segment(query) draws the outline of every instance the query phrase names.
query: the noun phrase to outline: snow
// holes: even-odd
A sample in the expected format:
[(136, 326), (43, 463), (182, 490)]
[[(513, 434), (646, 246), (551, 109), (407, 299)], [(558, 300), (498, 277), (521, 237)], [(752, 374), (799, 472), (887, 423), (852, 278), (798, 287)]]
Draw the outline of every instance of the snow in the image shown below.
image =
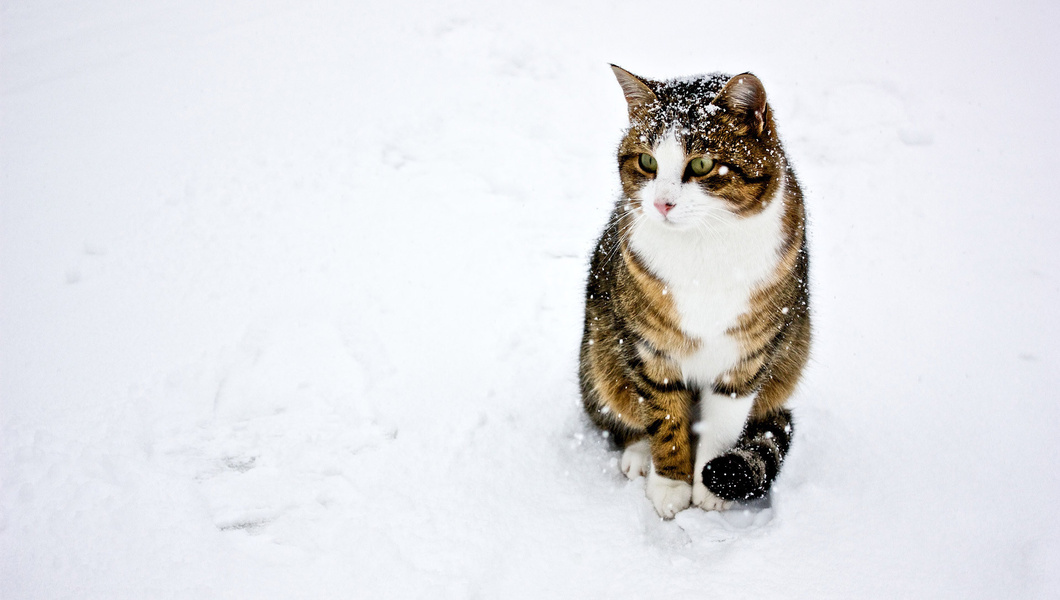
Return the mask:
[[(456, 4), (113, 0), (80, 4), (10, 0), (0, 10), (0, 598), (539, 598), (543, 597), (1050, 598), (1060, 593), (1058, 343), (1060, 336), (1060, 219), (1054, 176), (1060, 95), (1055, 4), (761, 2), (739, 15), (733, 7), (603, 2), (500, 5), (472, 0)], [(687, 510), (661, 522), (644, 494), (644, 478), (626, 480), (615, 452), (580, 413), (576, 365), (587, 258), (618, 191), (613, 154), (627, 114), (609, 62), (654, 79), (712, 71), (753, 72), (762, 79), (809, 203), (815, 336), (812, 365), (793, 404), (796, 423), (792, 451), (769, 499), (722, 513)]]

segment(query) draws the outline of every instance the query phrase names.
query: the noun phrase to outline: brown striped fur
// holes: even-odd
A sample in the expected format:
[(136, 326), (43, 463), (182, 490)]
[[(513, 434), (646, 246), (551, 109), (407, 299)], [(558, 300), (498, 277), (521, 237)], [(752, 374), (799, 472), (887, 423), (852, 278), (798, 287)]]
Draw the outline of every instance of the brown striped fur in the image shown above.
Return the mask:
[[(586, 293), (584, 332), (580, 356), (580, 387), (587, 415), (622, 448), (641, 439), (648, 439), (655, 472), (673, 480), (692, 482), (696, 435), (692, 431), (700, 395), (709, 392), (738, 396), (756, 394), (745, 434), (753, 430), (761, 443), (767, 423), (782, 423), (785, 452), (791, 429), (785, 406), (796, 385), (809, 353), (810, 327), (805, 216), (800, 188), (785, 157), (761, 86), (753, 75), (724, 76), (720, 74), (660, 82), (639, 78), (615, 67), (629, 104), (630, 126), (618, 149), (618, 167), (623, 190), (592, 256)], [(630, 246), (630, 232), (639, 211), (655, 209), (642, 206), (637, 193), (653, 177), (639, 165), (639, 159), (669, 129), (680, 131), (687, 156), (711, 156), (716, 164), (708, 177), (688, 178), (684, 185), (697, 185), (709, 195), (724, 200), (732, 214), (745, 219), (762, 212), (780, 188), (784, 205), (778, 257), (772, 274), (746, 290), (748, 310), (731, 323), (725, 333), (738, 342), (740, 357), (712, 383), (690, 381), (682, 375), (681, 361), (702, 349), (703, 341), (686, 332), (667, 285)]]

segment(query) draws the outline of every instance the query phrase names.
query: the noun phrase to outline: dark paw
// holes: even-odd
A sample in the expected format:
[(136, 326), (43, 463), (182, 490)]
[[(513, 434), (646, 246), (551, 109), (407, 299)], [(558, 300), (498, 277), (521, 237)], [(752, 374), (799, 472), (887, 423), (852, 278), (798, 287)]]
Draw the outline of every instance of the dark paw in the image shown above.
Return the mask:
[(768, 482), (763, 481), (761, 474), (755, 472), (744, 458), (734, 453), (727, 453), (712, 460), (704, 467), (703, 476), (704, 485), (713, 493), (719, 497), (726, 500), (740, 501), (760, 498), (764, 496), (768, 490)]

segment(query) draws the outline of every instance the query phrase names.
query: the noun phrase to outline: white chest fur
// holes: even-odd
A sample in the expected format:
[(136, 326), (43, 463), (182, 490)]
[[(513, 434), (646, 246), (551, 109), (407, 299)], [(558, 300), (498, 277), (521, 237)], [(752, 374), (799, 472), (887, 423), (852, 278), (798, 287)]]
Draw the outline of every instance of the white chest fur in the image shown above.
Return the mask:
[[(701, 342), (697, 352), (681, 360), (681, 368), (685, 379), (707, 386), (736, 364), (741, 354), (738, 342), (726, 333), (748, 309), (751, 292), (776, 271), (782, 239), (783, 185), (762, 212), (743, 219), (723, 210), (711, 210), (714, 216), (707, 227), (680, 228), (659, 219), (639, 218), (631, 231), (630, 246), (650, 269), (665, 285), (675, 304), (682, 331)], [(709, 202), (721, 202), (710, 197)]]

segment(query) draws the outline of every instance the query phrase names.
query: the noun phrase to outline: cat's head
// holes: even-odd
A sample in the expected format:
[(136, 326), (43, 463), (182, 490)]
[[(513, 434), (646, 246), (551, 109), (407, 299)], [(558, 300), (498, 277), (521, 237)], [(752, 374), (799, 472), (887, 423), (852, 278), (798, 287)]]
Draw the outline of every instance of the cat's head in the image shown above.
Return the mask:
[(701, 228), (746, 218), (759, 213), (772, 201), (783, 184), (786, 162), (762, 84), (758, 78), (749, 73), (733, 76), (713, 74), (661, 81), (645, 79), (611, 65), (628, 102), (630, 125), (618, 149), (619, 169), (627, 210), (639, 212), (650, 222), (679, 229)]

